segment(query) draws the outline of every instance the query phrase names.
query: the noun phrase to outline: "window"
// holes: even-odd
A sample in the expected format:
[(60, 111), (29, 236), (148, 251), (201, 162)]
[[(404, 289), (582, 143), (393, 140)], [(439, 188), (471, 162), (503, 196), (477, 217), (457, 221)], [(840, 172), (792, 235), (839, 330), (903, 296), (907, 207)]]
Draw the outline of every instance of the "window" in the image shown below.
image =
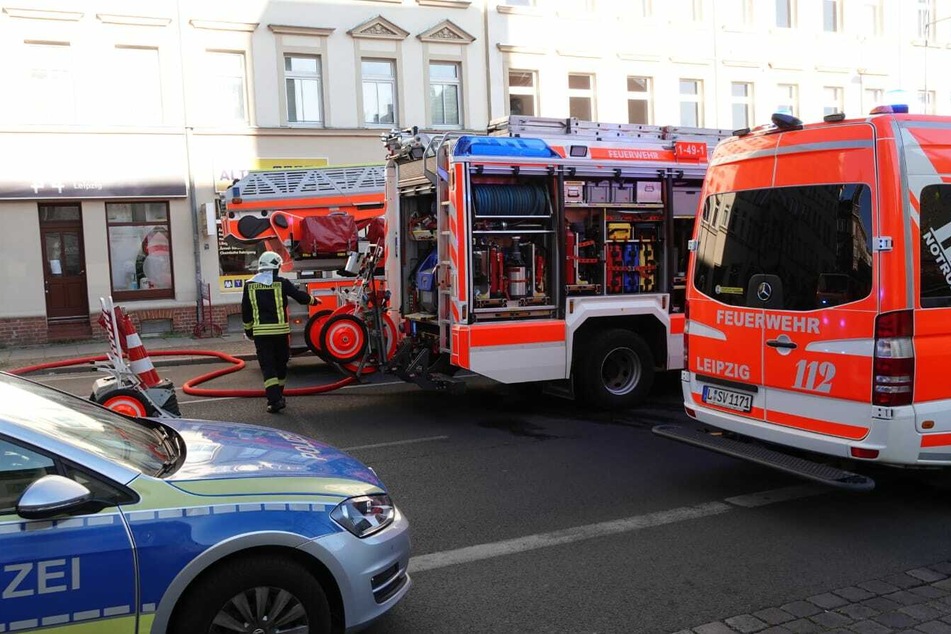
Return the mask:
[(627, 84), (628, 122), (638, 124), (650, 124), (652, 120), (651, 93), (651, 89), (652, 79), (647, 77), (628, 76)]
[(837, 32), (841, 30), (841, 11), (842, 9), (840, 0), (823, 0), (823, 30), (827, 32)]
[(594, 112), (594, 90), (593, 92), (594, 79), (592, 75), (580, 74), (568, 74), (569, 116), (588, 121), (593, 121), (595, 117)]
[(798, 116), (798, 85), (794, 84), (777, 84), (777, 102), (776, 111), (779, 112), (789, 114), (794, 116)]
[(776, 0), (776, 26), (780, 28), (795, 28), (795, 21), (794, 4), (797, 0)]
[(284, 55), (284, 71), (287, 108), (287, 120), (289, 124), (320, 124), (323, 120), (322, 109), (321, 62), (318, 56)]
[(831, 114), (843, 112), (843, 89), (840, 87), (833, 87), (827, 86), (823, 88), (823, 116)]
[(932, 30), (934, 25), (932, 17), (934, 14), (934, 4), (933, 0), (918, 0), (917, 7), (917, 37), (927, 40), (933, 39)]
[(863, 92), (863, 111), (868, 114), (875, 107), (883, 104), (883, 89), (867, 88)]
[(752, 23), (752, 0), (727, 0), (725, 3), (721, 0), (717, 4), (717, 10), (723, 9), (722, 15), (727, 28), (735, 27), (750, 26)]
[(0, 438), (0, 515), (14, 512), (18, 500), (25, 490), (34, 482), (44, 476), (58, 473), (53, 460), (45, 456)]
[(703, 20), (702, 4), (702, 0), (687, 0), (687, 12), (690, 20), (698, 22)]
[(243, 53), (218, 52), (209, 52), (207, 57), (209, 73), (209, 93), (207, 97), (207, 115), (209, 122), (229, 124), (248, 122), (246, 84), (245, 57)]
[(918, 110), (919, 114), (935, 114), (934, 106), (935, 102), (935, 95), (934, 91), (928, 91), (922, 90), (917, 92)]
[(749, 307), (760, 305), (751, 281), (754, 276), (765, 275), (778, 277), (773, 286), (782, 291), (773, 295), (774, 308), (791, 311), (806, 311), (855, 301), (867, 297), (872, 289), (872, 196), (868, 185), (849, 183), (751, 190), (714, 195), (705, 200), (698, 231), (694, 284), (698, 291), (721, 302), (734, 306)]
[(862, 22), (860, 32), (869, 35), (878, 37), (882, 35), (882, 0), (865, 0), (861, 16)]
[(951, 195), (951, 185), (942, 184), (924, 186), (920, 195), (921, 244), (920, 255), (920, 290), (922, 307), (951, 307), (951, 276), (947, 272), (948, 263), (951, 258)]
[(430, 91), (430, 103), (433, 127), (461, 127), (461, 99), (460, 64), (448, 62), (430, 62), (429, 67)]
[(106, 209), (110, 266), (113, 294), (116, 299), (124, 300), (164, 298), (174, 298), (168, 202), (106, 202)]
[(652, 0), (632, 0), (626, 4), (625, 9), (629, 12), (628, 15), (639, 18), (649, 18), (652, 14)]
[(703, 127), (703, 116), (701, 104), (702, 94), (702, 82), (698, 80), (686, 79), (681, 79), (679, 83), (680, 87), (680, 125), (688, 127)]
[(509, 100), (509, 114), (518, 115), (535, 116), (538, 112), (536, 71), (516, 70), (510, 70), (508, 74)]
[(76, 115), (76, 109), (72, 65), (72, 52), (69, 44), (27, 44), (24, 89), (19, 95), (23, 109), (22, 113), (24, 120), (39, 123), (74, 123)]
[(731, 89), (732, 113), (733, 130), (738, 130), (750, 127), (752, 118), (752, 84), (744, 82), (731, 82)]
[(363, 83), (363, 97), (364, 123), (368, 125), (394, 125), (398, 120), (396, 109), (396, 83), (394, 62), (390, 60), (374, 59), (363, 59), (361, 63)]
[(158, 49), (120, 46), (114, 49), (114, 65), (115, 91), (111, 100), (113, 122), (132, 124), (161, 124), (163, 120), (163, 100)]

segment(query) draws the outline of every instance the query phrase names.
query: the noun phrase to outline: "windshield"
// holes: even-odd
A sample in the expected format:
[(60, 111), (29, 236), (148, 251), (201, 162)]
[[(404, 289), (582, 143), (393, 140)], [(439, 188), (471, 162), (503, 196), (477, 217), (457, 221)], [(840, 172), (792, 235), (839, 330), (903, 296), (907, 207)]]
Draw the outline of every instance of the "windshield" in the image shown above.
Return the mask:
[(125, 417), (88, 401), (11, 375), (0, 373), (0, 418), (42, 433), (119, 464), (145, 473), (156, 474), (173, 458), (164, 441), (164, 433), (157, 428)]

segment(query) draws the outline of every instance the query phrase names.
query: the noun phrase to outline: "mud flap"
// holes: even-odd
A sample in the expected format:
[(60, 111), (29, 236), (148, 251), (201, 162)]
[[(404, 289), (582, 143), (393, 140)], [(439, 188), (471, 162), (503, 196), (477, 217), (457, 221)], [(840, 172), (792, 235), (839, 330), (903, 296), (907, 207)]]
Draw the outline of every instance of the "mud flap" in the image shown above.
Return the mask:
[(865, 476), (847, 471), (828, 465), (811, 461), (775, 450), (754, 442), (743, 442), (697, 429), (676, 425), (659, 425), (652, 428), (653, 433), (663, 437), (745, 460), (832, 487), (858, 492), (871, 491), (875, 485), (873, 480)]

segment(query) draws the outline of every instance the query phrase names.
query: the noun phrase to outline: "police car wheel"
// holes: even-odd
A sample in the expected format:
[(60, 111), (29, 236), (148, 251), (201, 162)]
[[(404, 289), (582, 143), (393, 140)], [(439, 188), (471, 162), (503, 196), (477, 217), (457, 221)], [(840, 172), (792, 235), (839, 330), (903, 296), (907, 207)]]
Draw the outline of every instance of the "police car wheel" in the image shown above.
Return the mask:
[(624, 329), (611, 329), (596, 334), (587, 343), (583, 343), (583, 350), (575, 379), (580, 388), (583, 399), (591, 405), (604, 409), (622, 409), (636, 406), (647, 396), (653, 384), (655, 371), (653, 356), (647, 344), (639, 335)]
[(286, 632), (298, 632), (310, 634), (328, 634), (331, 630), (330, 607), (321, 585), (307, 569), (292, 560), (273, 556), (257, 556), (230, 561), (216, 567), (204, 575), (187, 591), (182, 604), (176, 610), (169, 634), (232, 634), (237, 631), (259, 634), (280, 634)]

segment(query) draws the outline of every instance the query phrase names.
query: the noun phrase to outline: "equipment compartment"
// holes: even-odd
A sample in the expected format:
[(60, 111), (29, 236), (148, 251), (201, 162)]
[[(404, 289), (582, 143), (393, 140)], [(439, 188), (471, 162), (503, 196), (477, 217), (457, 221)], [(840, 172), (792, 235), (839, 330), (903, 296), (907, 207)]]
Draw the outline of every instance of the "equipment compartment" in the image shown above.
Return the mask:
[(471, 253), (471, 284), (473, 299), (473, 321), (551, 317), (558, 308), (554, 291), (555, 272), (552, 267), (558, 248), (555, 229), (557, 201), (553, 202), (555, 180), (550, 177), (527, 176), (495, 177), (472, 174), (470, 220), (472, 228)]

